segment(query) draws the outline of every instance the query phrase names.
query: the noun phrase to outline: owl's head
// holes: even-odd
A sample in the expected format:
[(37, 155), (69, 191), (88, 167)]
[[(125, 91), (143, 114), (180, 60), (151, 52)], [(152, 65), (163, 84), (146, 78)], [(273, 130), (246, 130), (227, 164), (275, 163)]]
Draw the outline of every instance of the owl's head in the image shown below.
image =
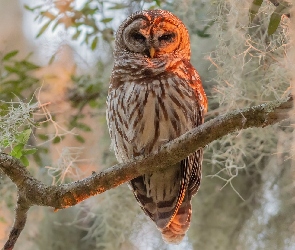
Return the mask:
[(151, 58), (159, 58), (171, 55), (174, 57), (179, 57), (189, 59), (190, 57), (190, 47), (188, 31), (182, 21), (170, 12), (162, 10), (150, 10), (148, 11), (144, 11), (136, 12), (124, 21), (119, 28), (116, 34), (116, 45), (115, 52), (122, 52), (137, 53), (135, 54)]

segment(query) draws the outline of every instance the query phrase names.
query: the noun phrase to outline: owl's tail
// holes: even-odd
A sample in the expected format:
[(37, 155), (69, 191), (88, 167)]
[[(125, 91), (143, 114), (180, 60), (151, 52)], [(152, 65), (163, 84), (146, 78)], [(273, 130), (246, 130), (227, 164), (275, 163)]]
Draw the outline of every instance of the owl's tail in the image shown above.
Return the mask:
[(164, 241), (170, 244), (179, 244), (183, 239), (190, 225), (191, 215), (192, 211), (191, 206), (191, 201), (186, 195), (185, 199), (179, 208), (176, 214), (168, 226), (161, 230), (162, 236)]

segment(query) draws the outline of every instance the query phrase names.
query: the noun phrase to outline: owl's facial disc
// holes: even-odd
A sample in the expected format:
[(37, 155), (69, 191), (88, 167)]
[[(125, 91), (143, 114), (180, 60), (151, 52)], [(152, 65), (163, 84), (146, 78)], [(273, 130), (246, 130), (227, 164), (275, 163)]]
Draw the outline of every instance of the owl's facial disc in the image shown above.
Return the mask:
[(126, 27), (123, 33), (123, 41), (128, 50), (132, 52), (140, 53), (144, 53), (148, 45), (148, 39), (147, 34), (145, 34), (144, 30), (148, 29), (148, 25), (147, 21), (142, 18), (139, 18)]
[(131, 24), (126, 27), (123, 33), (123, 40), (126, 46), (129, 51), (142, 54), (151, 58), (157, 57), (174, 52), (178, 47), (180, 40), (180, 35), (178, 30), (176, 26), (171, 23), (167, 22), (156, 22), (150, 23), (149, 21), (142, 18), (137, 18), (139, 19), (134, 20)]
[(163, 22), (165, 23), (160, 23), (152, 28), (152, 33), (151, 31), (152, 38), (152, 42), (151, 46), (155, 48), (156, 52), (156, 56), (159, 56), (176, 52), (178, 48), (180, 41), (180, 36), (179, 31), (178, 31), (176, 26), (167, 22)]

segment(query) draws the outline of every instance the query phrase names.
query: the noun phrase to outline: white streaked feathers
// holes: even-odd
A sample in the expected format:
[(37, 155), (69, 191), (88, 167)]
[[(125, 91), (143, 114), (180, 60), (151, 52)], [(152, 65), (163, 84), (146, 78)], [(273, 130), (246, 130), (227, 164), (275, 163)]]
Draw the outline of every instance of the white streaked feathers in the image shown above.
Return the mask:
[[(177, 85), (175, 80), (167, 79), (169, 80), (155, 80), (150, 84), (138, 84), (134, 82), (128, 82), (121, 85), (118, 89), (114, 89), (109, 93), (108, 102), (111, 108), (111, 112), (116, 112), (113, 114), (109, 113), (108, 118), (108, 122), (112, 136), (112, 145), (118, 145), (114, 147), (117, 159), (121, 162), (131, 159), (139, 155), (144, 156), (153, 152), (157, 152), (161, 144), (163, 144), (179, 136), (195, 126), (196, 115), (195, 110), (196, 102), (192, 102), (191, 96), (194, 94), (192, 90), (186, 83), (180, 84), (181, 78)], [(159, 123), (159, 135), (157, 141), (153, 142), (155, 135), (155, 123)], [(119, 116), (117, 123), (110, 121), (114, 116)], [(159, 111), (158, 118), (155, 113), (155, 106), (158, 106)], [(182, 95), (174, 89), (180, 88)], [(151, 147), (151, 151), (145, 152), (148, 147)], [(161, 106), (159, 103), (159, 99), (163, 101)], [(165, 112), (168, 118), (170, 119), (165, 119)], [(164, 94), (162, 88), (166, 89)], [(183, 107), (179, 107), (180, 103)], [(140, 137), (136, 136), (140, 133)]]

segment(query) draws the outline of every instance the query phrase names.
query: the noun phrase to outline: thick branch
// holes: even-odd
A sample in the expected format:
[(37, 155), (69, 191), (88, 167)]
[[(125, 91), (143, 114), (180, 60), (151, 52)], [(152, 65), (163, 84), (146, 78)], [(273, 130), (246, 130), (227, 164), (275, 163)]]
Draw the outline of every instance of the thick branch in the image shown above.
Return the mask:
[(150, 156), (146, 158), (137, 160), (129, 163), (118, 164), (99, 173), (95, 173), (91, 176), (82, 180), (57, 186), (46, 186), (31, 176), (29, 172), (21, 165), (19, 161), (10, 156), (3, 153), (0, 154), (0, 168), (16, 185), (24, 200), (24, 208), (35, 205), (53, 207), (56, 209), (60, 209), (72, 206), (92, 196), (106, 191), (143, 174), (150, 173), (156, 171), (163, 171), (168, 167), (180, 161), (198, 149), (205, 146), (213, 141), (233, 132), (252, 127), (263, 127), (274, 124), (287, 118), (289, 112), (293, 106), (293, 100), (291, 97), (287, 100), (282, 102), (276, 101), (242, 110), (236, 110), (225, 115), (221, 115), (192, 130), (163, 146), (159, 153)]
[(211, 142), (235, 131), (253, 127), (263, 127), (274, 124), (287, 118), (289, 112), (293, 106), (293, 100), (290, 98), (283, 102), (276, 101), (242, 110), (236, 110), (225, 115), (221, 115), (190, 131), (165, 145), (158, 154), (150, 155), (149, 157), (128, 163), (118, 164), (99, 173), (95, 173), (89, 177), (79, 181), (57, 186), (47, 186), (32, 177), (28, 171), (14, 158), (5, 154), (0, 154), (0, 167), (4, 172), (18, 187), (26, 196), (26, 198), (30, 205), (50, 206), (59, 209), (74, 205), (90, 196), (98, 194), (115, 187), (136, 177), (146, 173), (150, 173), (156, 171), (162, 171), (169, 166), (178, 162), (199, 148), (205, 146)]

